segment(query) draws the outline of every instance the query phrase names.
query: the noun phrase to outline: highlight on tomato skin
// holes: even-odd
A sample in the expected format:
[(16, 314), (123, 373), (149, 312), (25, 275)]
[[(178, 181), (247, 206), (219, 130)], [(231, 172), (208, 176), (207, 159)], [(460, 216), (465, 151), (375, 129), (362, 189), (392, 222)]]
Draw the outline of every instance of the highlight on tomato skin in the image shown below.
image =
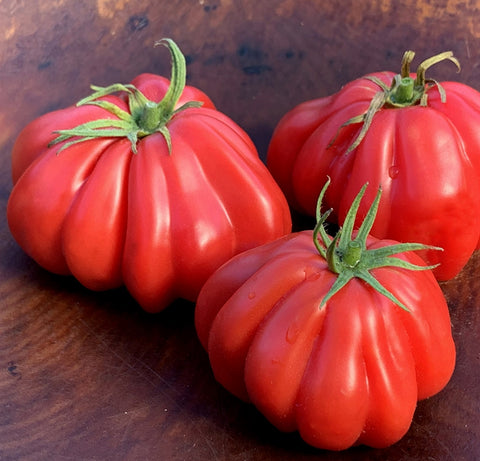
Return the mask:
[[(458, 275), (480, 244), (480, 155), (480, 129), (480, 93), (473, 88), (455, 81), (438, 82), (425, 76), (432, 66), (451, 61), (460, 69), (460, 65), (451, 52), (441, 53), (420, 63), (415, 73), (409, 70), (415, 53), (407, 51), (403, 58), (400, 73), (388, 71), (371, 73), (347, 83), (335, 94), (302, 102), (285, 113), (275, 128), (267, 153), (267, 166), (284, 192), (291, 207), (303, 214), (314, 216), (317, 197), (327, 176), (332, 179), (332, 186), (326, 194), (325, 204), (335, 210), (329, 219), (336, 224), (343, 221), (352, 200), (361, 186), (367, 181), (374, 188), (383, 187), (383, 198), (372, 232), (377, 238), (388, 238), (403, 242), (416, 241), (443, 248), (444, 252), (426, 251), (420, 253), (428, 264), (442, 263), (433, 271), (439, 281), (449, 280)], [(360, 215), (366, 214), (366, 206), (361, 204)], [(374, 195), (371, 191), (366, 193), (371, 200)]]
[(379, 205), (381, 189), (376, 195), (360, 227), (355, 229), (354, 225), (367, 185), (363, 187), (355, 198), (340, 231), (333, 237), (325, 233), (324, 224), (332, 210), (322, 211), (322, 202), (328, 186), (328, 180), (319, 197), (316, 210), (317, 224), (314, 229), (293, 233), (235, 256), (211, 275), (200, 292), (195, 309), (195, 326), (200, 341), (207, 353), (216, 380), (235, 396), (254, 405), (275, 427), (284, 432), (298, 431), (305, 442), (317, 448), (339, 451), (360, 444), (382, 449), (394, 444), (408, 433), (419, 400), (434, 396), (446, 386), (454, 372), (456, 354), (447, 303), (432, 270), (416, 252), (426, 245), (377, 239), (369, 233)]
[(237, 253), (277, 238), (292, 231), (290, 211), (284, 195), (261, 160), (253, 143), (245, 131), (226, 115), (216, 110), (210, 98), (200, 90), (186, 85), (186, 66), (183, 54), (170, 38), (158, 43), (166, 46), (172, 58), (171, 80), (152, 74), (141, 74), (128, 84), (115, 84), (105, 87), (92, 86), (93, 93), (72, 106), (45, 114), (28, 124), (18, 136), (12, 151), (12, 178), (14, 183), (7, 206), (7, 219), (11, 233), (21, 248), (42, 267), (57, 274), (72, 275), (88, 289), (107, 290), (123, 285), (144, 310), (158, 313), (178, 297), (194, 301), (207, 276)]

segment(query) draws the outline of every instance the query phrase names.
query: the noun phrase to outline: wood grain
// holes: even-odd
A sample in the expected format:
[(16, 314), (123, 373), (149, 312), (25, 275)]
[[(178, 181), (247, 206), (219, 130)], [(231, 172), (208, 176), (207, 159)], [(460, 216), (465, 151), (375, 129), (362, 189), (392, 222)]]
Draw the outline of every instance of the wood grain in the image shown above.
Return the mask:
[(123, 289), (105, 293), (91, 293), (73, 280), (48, 274), (25, 256), (10, 236), (4, 213), (11, 188), (10, 151), (18, 132), (29, 121), (42, 113), (74, 103), (89, 92), (89, 85), (126, 82), (144, 70), (169, 75), (168, 52), (153, 46), (154, 41), (166, 35), (176, 40), (188, 59), (188, 83), (202, 88), (221, 109), (249, 132), (264, 157), (273, 128), (282, 115), (299, 102), (335, 92), (346, 82), (373, 70), (397, 70), (405, 49), (416, 50), (417, 62), (441, 51), (452, 50), (463, 66), (459, 75), (449, 63), (437, 65), (430, 73), (438, 79), (455, 79), (480, 89), (480, 12), (476, 2), (445, 0), (436, 2), (407, 0), (340, 1), (274, 0), (267, 2), (248, 0), (132, 1), (96, 0), (0, 0), (0, 204), (0, 272), (0, 460), (135, 460), (139, 459), (244, 461), (277, 460), (413, 460), (472, 461), (480, 458), (480, 281), (477, 274), (480, 257), (477, 253), (456, 280), (441, 284), (450, 306), (458, 359), (453, 379), (442, 393), (419, 404), (411, 429), (402, 441), (385, 451), (360, 447), (340, 453), (322, 452), (306, 446), (295, 434), (280, 434), (251, 407), (237, 400), (216, 384), (193, 328), (193, 305), (180, 300), (158, 315), (144, 314)]

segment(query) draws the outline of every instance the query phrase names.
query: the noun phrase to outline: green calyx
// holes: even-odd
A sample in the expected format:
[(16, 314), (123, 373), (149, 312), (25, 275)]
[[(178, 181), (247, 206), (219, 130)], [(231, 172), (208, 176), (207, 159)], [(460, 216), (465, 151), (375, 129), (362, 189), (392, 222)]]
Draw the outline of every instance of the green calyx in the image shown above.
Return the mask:
[[(356, 123), (363, 123), (362, 129), (355, 140), (349, 147), (345, 153), (348, 154), (358, 146), (365, 136), (372, 122), (374, 115), (381, 109), (385, 107), (390, 108), (401, 108), (416, 105), (427, 106), (428, 90), (434, 86), (438, 88), (442, 102), (446, 102), (446, 95), (444, 90), (440, 83), (435, 80), (425, 78), (426, 70), (435, 64), (445, 60), (452, 61), (460, 72), (460, 64), (451, 51), (441, 53), (423, 61), (417, 68), (416, 73), (416, 78), (410, 77), (410, 65), (415, 55), (414, 51), (406, 51), (402, 60), (401, 73), (394, 76), (390, 88), (378, 78), (374, 76), (364, 77), (378, 85), (381, 89), (371, 100), (368, 110), (363, 114), (352, 118), (341, 125), (340, 129), (346, 126)], [(330, 142), (329, 147), (335, 142), (337, 136)]]
[(381, 195), (381, 188), (379, 188), (374, 200), (354, 239), (352, 239), (354, 225), (359, 206), (368, 184), (364, 185), (354, 200), (345, 218), (343, 225), (332, 239), (325, 230), (324, 225), (332, 210), (328, 210), (322, 214), (321, 209), (323, 198), (330, 182), (329, 178), (321, 191), (317, 204), (316, 218), (317, 222), (313, 232), (314, 243), (321, 256), (327, 261), (329, 269), (338, 275), (334, 283), (322, 301), (320, 307), (324, 306), (327, 301), (338, 292), (353, 278), (359, 278), (403, 309), (409, 312), (408, 308), (389, 291), (381, 285), (370, 271), (375, 268), (388, 267), (394, 267), (412, 270), (430, 270), (438, 265), (423, 266), (415, 265), (393, 255), (410, 251), (430, 249), (443, 251), (442, 248), (416, 243), (400, 243), (373, 249), (367, 249), (366, 241), (374, 222)]
[[(97, 138), (126, 138), (130, 140), (132, 151), (137, 154), (137, 143), (139, 139), (157, 132), (163, 134), (171, 153), (171, 140), (167, 124), (176, 113), (191, 107), (200, 107), (202, 103), (195, 101), (188, 102), (176, 109), (175, 108), (185, 87), (186, 79), (186, 65), (184, 56), (173, 40), (166, 38), (156, 41), (155, 46), (164, 45), (170, 51), (172, 62), (171, 78), (169, 87), (163, 99), (158, 103), (149, 100), (134, 86), (130, 84), (114, 84), (107, 87), (90, 86), (94, 93), (78, 102), (76, 106), (89, 105), (95, 105), (101, 107), (116, 116), (118, 119), (101, 119), (89, 121), (74, 128), (56, 131), (58, 135), (49, 146), (68, 141), (60, 148), (59, 152), (74, 144)], [(129, 111), (125, 111), (115, 104), (100, 98), (118, 92), (125, 92), (128, 97)]]

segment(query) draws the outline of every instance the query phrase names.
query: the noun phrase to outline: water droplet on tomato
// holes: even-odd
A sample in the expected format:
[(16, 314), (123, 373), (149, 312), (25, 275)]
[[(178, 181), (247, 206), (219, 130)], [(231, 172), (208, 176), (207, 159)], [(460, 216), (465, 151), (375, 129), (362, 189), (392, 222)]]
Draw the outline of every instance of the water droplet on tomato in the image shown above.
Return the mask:
[(248, 294), (248, 298), (250, 299), (254, 299), (256, 295), (256, 294), (255, 292), (251, 292)]
[(313, 281), (319, 278), (320, 277), (320, 273), (318, 272), (318, 268), (309, 266), (307, 266), (304, 270), (305, 276), (305, 280)]
[(389, 168), (389, 175), (391, 179), (395, 179), (398, 176), (399, 172), (399, 168), (396, 166), (394, 165)]
[(300, 334), (300, 331), (298, 327), (294, 325), (293, 325), (289, 327), (286, 334), (286, 341), (290, 344), (294, 344), (298, 338)]

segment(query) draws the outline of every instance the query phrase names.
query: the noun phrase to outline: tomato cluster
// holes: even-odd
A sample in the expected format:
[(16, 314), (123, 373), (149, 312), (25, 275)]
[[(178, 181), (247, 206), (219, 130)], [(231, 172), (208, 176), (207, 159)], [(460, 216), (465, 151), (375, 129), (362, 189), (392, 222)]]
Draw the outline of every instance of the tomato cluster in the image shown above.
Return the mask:
[[(298, 431), (304, 440), (315, 447), (340, 450), (359, 443), (382, 448), (397, 442), (409, 429), (418, 400), (432, 396), (446, 386), (455, 368), (455, 352), (448, 307), (438, 282), (458, 275), (480, 242), (480, 129), (480, 93), (455, 81), (441, 83), (425, 78), (426, 69), (445, 59), (458, 63), (451, 53), (444, 53), (422, 62), (415, 73), (409, 72), (414, 53), (405, 53), (401, 73), (379, 72), (351, 82), (334, 95), (302, 103), (283, 116), (273, 134), (265, 166), (247, 134), (198, 89), (185, 85), (185, 59), (173, 40), (162, 39), (173, 59), (171, 80), (152, 74), (141, 74), (130, 83), (93, 88), (93, 94), (71, 107), (43, 115), (26, 126), (17, 139), (12, 152), (13, 187), (6, 212), (11, 232), (21, 248), (44, 268), (57, 274), (72, 275), (90, 290), (105, 290), (124, 285), (145, 310), (157, 313), (179, 297), (195, 302), (195, 325), (217, 380), (237, 397), (253, 403), (280, 431)], [(292, 233), (291, 207), (316, 218), (316, 228)], [(338, 233), (330, 236), (323, 226), (328, 220), (339, 225)]]

